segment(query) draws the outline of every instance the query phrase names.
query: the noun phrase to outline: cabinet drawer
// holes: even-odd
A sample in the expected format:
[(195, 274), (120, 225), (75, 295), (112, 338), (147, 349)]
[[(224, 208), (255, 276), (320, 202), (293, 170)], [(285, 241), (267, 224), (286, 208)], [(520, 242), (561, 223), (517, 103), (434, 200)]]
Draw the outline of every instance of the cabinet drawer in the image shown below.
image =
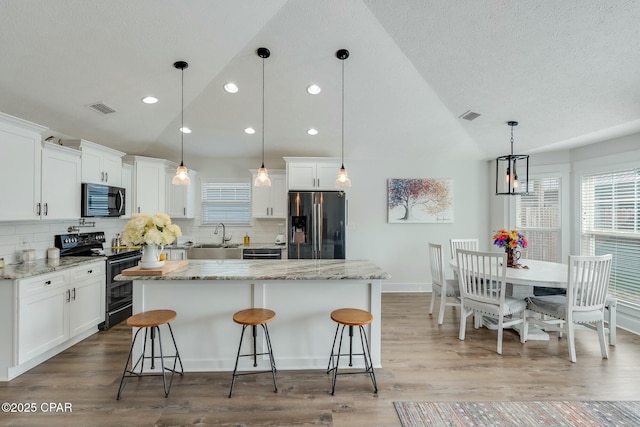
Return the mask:
[(57, 288), (65, 285), (66, 277), (66, 273), (61, 271), (61, 272), (50, 273), (33, 277), (28, 279), (19, 280), (19, 298), (22, 298), (42, 292)]
[(105, 261), (87, 264), (77, 267), (75, 267), (69, 271), (69, 277), (70, 281), (75, 282), (84, 280), (89, 278), (96, 277), (103, 277), (105, 274)]

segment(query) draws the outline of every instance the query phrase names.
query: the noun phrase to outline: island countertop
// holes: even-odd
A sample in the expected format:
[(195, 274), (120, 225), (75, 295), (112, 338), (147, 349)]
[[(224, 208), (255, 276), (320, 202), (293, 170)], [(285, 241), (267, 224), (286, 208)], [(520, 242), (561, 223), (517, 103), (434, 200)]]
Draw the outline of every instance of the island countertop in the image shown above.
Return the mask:
[(125, 276), (121, 274), (115, 277), (115, 280), (352, 280), (389, 279), (390, 275), (379, 267), (367, 260), (238, 260), (223, 259), (219, 260), (189, 260), (188, 266), (161, 276)]

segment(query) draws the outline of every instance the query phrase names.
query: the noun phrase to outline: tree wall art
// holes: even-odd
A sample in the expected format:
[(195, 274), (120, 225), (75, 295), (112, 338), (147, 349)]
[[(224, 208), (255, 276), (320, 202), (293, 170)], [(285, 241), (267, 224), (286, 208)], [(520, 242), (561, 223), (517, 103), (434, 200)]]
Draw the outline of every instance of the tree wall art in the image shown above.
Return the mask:
[(433, 178), (419, 179), (397, 179), (388, 179), (388, 223), (453, 223), (454, 215), (454, 204), (453, 179), (437, 179)]

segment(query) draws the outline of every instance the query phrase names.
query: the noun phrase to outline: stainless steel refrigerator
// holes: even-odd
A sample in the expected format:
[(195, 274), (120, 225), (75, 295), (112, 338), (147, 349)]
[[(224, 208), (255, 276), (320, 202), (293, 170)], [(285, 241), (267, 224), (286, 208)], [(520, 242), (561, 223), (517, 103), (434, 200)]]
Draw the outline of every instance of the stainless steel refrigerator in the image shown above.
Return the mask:
[(345, 259), (346, 248), (345, 243), (346, 199), (345, 193), (340, 191), (306, 192), (291, 191), (288, 195), (288, 230), (287, 234), (288, 254), (288, 259)]

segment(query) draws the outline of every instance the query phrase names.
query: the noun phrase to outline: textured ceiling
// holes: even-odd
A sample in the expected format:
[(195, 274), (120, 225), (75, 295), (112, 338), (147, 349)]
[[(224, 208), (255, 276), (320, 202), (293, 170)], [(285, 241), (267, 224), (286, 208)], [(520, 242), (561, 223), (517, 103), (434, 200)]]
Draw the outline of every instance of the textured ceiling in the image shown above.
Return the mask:
[[(345, 156), (430, 156), (444, 150), (459, 150), (476, 157), (490, 158), (508, 151), (508, 119), (521, 121), (515, 132), (516, 152), (530, 152), (571, 147), (640, 131), (640, 2), (632, 0), (511, 1), (337, 0), (172, 0), (0, 0), (0, 111), (49, 127), (52, 134), (86, 139), (131, 153), (179, 160), (180, 72), (171, 65), (178, 59), (190, 62), (185, 74), (185, 122), (194, 132), (185, 136), (185, 158), (259, 157), (261, 153), (261, 60), (254, 51), (264, 45), (273, 53), (265, 63), (265, 144), (268, 157), (319, 155), (336, 157), (340, 152), (340, 107), (341, 63), (335, 56), (336, 49), (347, 48), (352, 54), (345, 62)], [(104, 117), (84, 107), (99, 100), (118, 111)], [(221, 89), (229, 79), (240, 85), (240, 92), (232, 96)], [(471, 123), (457, 117), (469, 109), (482, 115)], [(305, 87), (314, 82), (324, 89), (317, 97), (306, 94)], [(149, 106), (139, 100), (148, 93), (159, 97), (160, 103)], [(247, 125), (259, 130), (253, 137), (241, 132)], [(320, 130), (315, 138), (305, 134), (309, 126)]]

